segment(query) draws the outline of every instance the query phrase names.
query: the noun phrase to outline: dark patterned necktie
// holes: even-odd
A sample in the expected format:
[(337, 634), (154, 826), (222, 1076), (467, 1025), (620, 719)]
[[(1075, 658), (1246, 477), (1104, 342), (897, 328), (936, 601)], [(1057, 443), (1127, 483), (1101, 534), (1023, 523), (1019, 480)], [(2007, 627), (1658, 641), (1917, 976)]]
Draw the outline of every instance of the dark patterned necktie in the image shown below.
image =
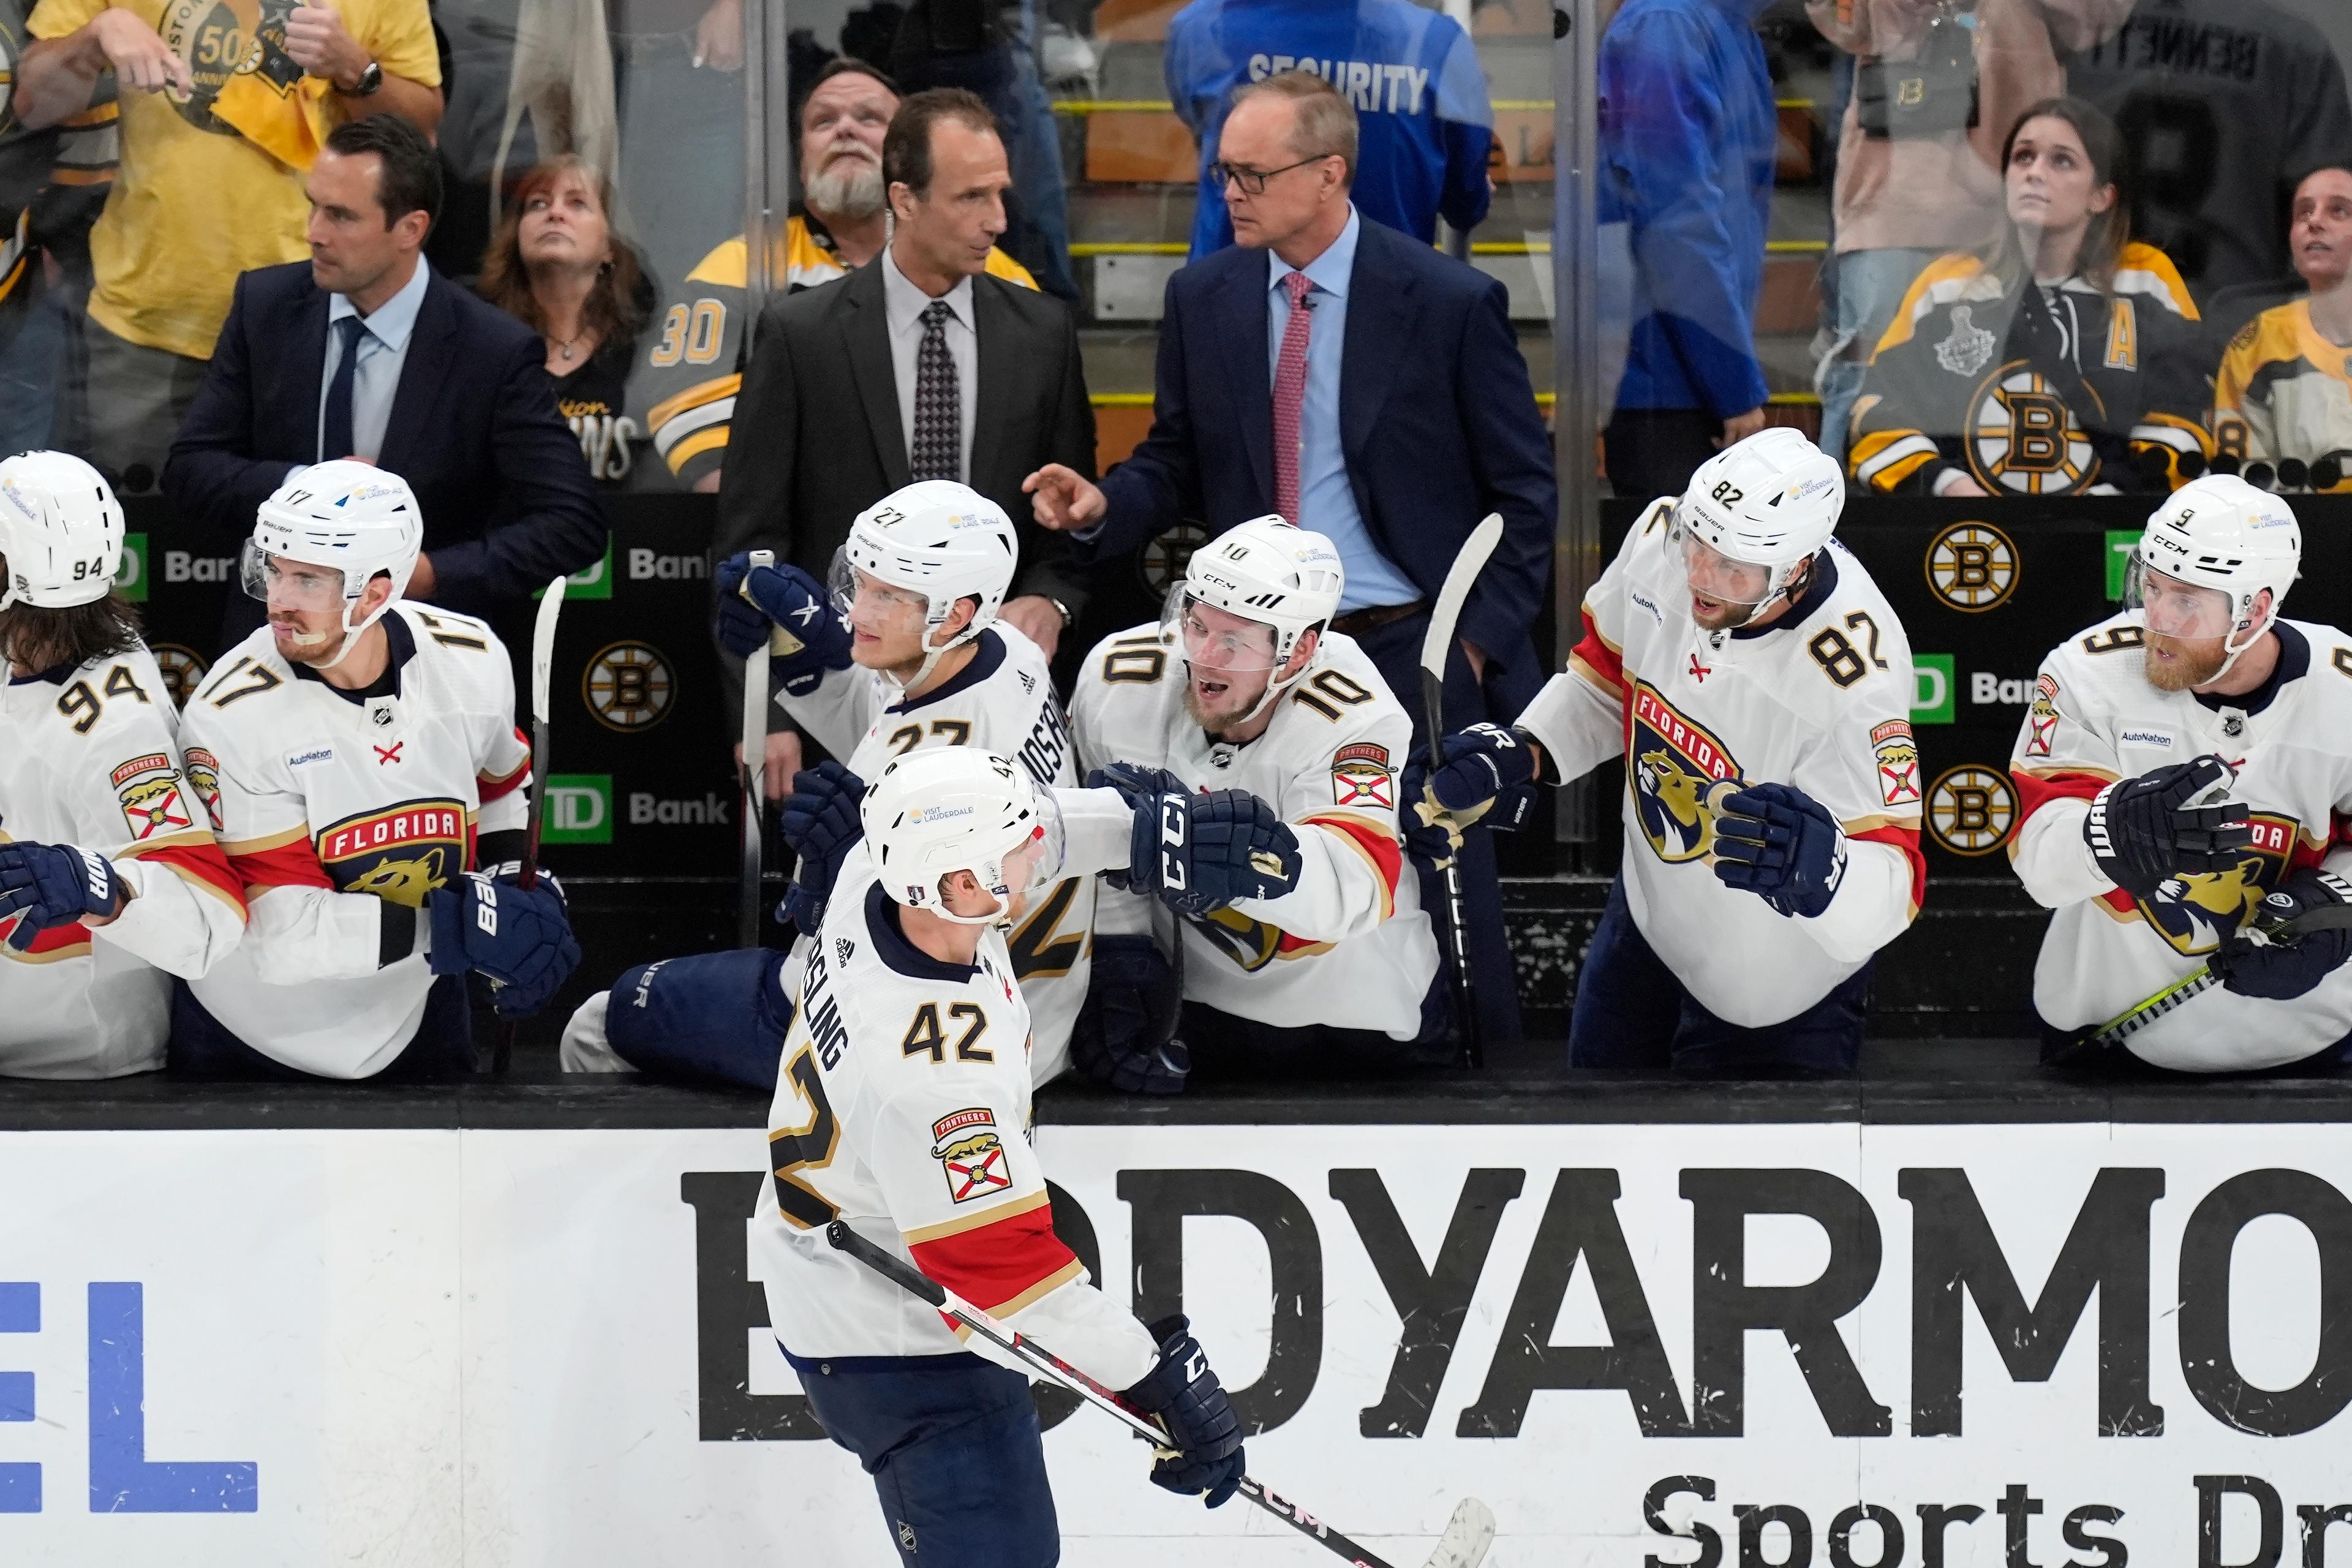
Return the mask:
[(947, 346), (944, 329), (951, 309), (941, 300), (927, 306), (920, 318), (925, 331), (918, 353), (913, 437), (910, 449), (910, 468), (913, 480), (961, 480), (960, 393), (955, 364)]

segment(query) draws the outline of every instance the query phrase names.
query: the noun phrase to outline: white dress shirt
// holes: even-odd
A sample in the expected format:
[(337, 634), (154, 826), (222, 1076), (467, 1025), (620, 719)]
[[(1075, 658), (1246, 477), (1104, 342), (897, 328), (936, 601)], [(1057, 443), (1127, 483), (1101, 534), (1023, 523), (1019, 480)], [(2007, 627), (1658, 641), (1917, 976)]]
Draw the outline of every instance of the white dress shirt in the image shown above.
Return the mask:
[[(903, 275), (887, 246), (880, 258), (886, 298), (886, 313), (902, 429), (911, 461), (914, 435), (919, 354), (924, 331), (921, 315), (934, 300)], [(977, 405), (977, 347), (971, 277), (964, 276), (943, 298), (951, 313), (943, 329), (947, 348), (956, 374), (959, 397), (959, 479), (969, 483)]]
[[(413, 330), (430, 279), (429, 267), (420, 256), (412, 278), (399, 291), (362, 319), (363, 331), (358, 340), (352, 395), (353, 453), (318, 451), (318, 461), (357, 456), (375, 462), (380, 456)], [(346, 295), (333, 294), (331, 299), (316, 439), (321, 447), (324, 443), (326, 399), (341, 358), (341, 336), (334, 323), (360, 314)]]

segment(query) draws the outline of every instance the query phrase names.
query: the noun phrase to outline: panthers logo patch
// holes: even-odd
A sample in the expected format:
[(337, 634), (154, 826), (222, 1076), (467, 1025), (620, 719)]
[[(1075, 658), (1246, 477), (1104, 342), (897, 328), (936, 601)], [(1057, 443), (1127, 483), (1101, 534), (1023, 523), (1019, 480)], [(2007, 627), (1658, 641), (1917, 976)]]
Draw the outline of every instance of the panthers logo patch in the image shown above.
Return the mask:
[(2249, 819), (2254, 840), (2230, 871), (2171, 878), (2148, 897), (2137, 901), (2137, 912), (2178, 952), (2189, 955), (2209, 953), (2218, 949), (2225, 936), (2236, 931), (2284, 877), (2297, 838), (2298, 826), (2294, 817), (2257, 813)]
[(1918, 805), (1922, 801), (1917, 745), (1908, 721), (1895, 720), (1882, 723), (1871, 731), (1883, 801), (1887, 806)]
[(465, 806), (455, 799), (412, 802), (346, 818), (321, 830), (316, 837), (318, 858), (338, 891), (371, 893), (392, 902), (421, 909), (429, 891), (441, 887), (463, 871), (468, 859), (470, 835)]
[(193, 826), (193, 812), (179, 789), (180, 776), (167, 753), (156, 752), (130, 759), (113, 770), (110, 776), (134, 843), (187, 829)]
[(935, 1143), (931, 1152), (941, 1163), (951, 1202), (959, 1204), (1009, 1190), (1013, 1184), (1008, 1155), (995, 1127), (992, 1112), (985, 1108), (969, 1108), (939, 1119), (932, 1127)]
[(2055, 703), (2058, 688), (2053, 677), (2044, 674), (2038, 678), (2030, 712), (2030, 731), (2026, 749), (2026, 755), (2047, 757), (2053, 754), (2054, 741), (2061, 716)]
[(1362, 742), (1341, 747), (1335, 754), (1332, 766), (1335, 805), (1345, 806), (1368, 806), (1386, 810), (1394, 808), (1393, 774), (1387, 748), (1377, 743)]
[[(2074, 494), (2096, 483), (2100, 463), (2087, 434), (2060, 394), (2025, 361), (2012, 361), (1995, 369), (1972, 395), (1966, 417), (1965, 453), (1977, 479), (1995, 494)], [(2095, 400), (2095, 391), (2086, 386), (2084, 391)]]
[(1660, 858), (1671, 864), (1699, 858), (1710, 852), (1715, 835), (1714, 816), (1706, 801), (1711, 784), (1738, 778), (1738, 766), (1713, 733), (1682, 716), (1646, 682), (1636, 682), (1628, 729), (1627, 778), (1643, 835)]
[(205, 748), (190, 746), (184, 752), (184, 777), (204, 809), (215, 836), (222, 830), (218, 763), (214, 754)]

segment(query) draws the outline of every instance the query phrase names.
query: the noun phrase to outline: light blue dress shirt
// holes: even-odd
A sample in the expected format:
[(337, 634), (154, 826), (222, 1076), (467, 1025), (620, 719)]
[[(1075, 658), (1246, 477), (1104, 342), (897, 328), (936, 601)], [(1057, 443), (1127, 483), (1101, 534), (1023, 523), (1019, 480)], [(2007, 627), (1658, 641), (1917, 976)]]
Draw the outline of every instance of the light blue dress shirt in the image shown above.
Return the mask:
[[(1340, 237), (1303, 270), (1312, 284), (1307, 307), (1312, 312), (1306, 386), (1300, 413), (1299, 526), (1328, 536), (1341, 558), (1345, 579), (1339, 612), (1414, 602), (1423, 596), (1418, 587), (1377, 548), (1359, 510), (1349, 480), (1341, 441), (1340, 395), (1347, 300), (1362, 219), (1352, 208)], [(1269, 251), (1268, 375), (1271, 386), (1291, 310), (1283, 279), (1296, 269)]]
[[(412, 332), (431, 277), (428, 266), (420, 256), (409, 283), (362, 320), (363, 331), (358, 340), (352, 390), (352, 453), (318, 451), (321, 462), (351, 456), (379, 459)], [(324, 443), (326, 398), (341, 359), (341, 337), (333, 323), (359, 314), (346, 295), (335, 294), (331, 299), (316, 440)]]

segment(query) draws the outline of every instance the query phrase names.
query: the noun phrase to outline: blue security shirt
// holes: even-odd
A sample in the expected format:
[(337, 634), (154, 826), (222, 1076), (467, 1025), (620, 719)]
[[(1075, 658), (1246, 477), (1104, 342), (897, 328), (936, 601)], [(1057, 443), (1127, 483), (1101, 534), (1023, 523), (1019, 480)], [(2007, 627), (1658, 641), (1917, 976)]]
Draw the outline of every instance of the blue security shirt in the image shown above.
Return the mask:
[(1628, 223), (1633, 277), (1630, 343), (1615, 405), (1624, 409), (1697, 409), (1721, 420), (1762, 405), (1768, 390), (1754, 351), (1754, 316), (1761, 284), (1778, 137), (1776, 95), (1754, 18), (1768, 0), (1626, 0), (1605, 30), (1600, 47), (1601, 221)]
[[(1339, 237), (1303, 270), (1313, 285), (1306, 301), (1311, 315), (1307, 382), (1300, 411), (1299, 526), (1328, 537), (1341, 558), (1344, 578), (1340, 612), (1413, 602), (1422, 596), (1419, 589), (1377, 548), (1363, 521), (1351, 489), (1341, 444), (1339, 405), (1347, 301), (1362, 218), (1353, 210)], [(1282, 280), (1296, 269), (1269, 252), (1268, 374), (1271, 387), (1291, 313), (1288, 292)]]
[(1484, 218), (1491, 195), (1486, 167), (1494, 136), (1486, 81), (1471, 40), (1452, 19), (1405, 0), (1194, 0), (1171, 19), (1164, 56), (1165, 80), (1176, 110), (1201, 142), (1202, 180), (1190, 254), (1194, 259), (1234, 243), (1223, 191), (1210, 184), (1206, 169), (1216, 160), (1218, 137), (1235, 87), (1287, 70), (1312, 70), (1349, 98), (1360, 116), (1360, 146), (1352, 198), (1361, 215), (1426, 241), (1434, 241), (1436, 218), (1466, 231)]

